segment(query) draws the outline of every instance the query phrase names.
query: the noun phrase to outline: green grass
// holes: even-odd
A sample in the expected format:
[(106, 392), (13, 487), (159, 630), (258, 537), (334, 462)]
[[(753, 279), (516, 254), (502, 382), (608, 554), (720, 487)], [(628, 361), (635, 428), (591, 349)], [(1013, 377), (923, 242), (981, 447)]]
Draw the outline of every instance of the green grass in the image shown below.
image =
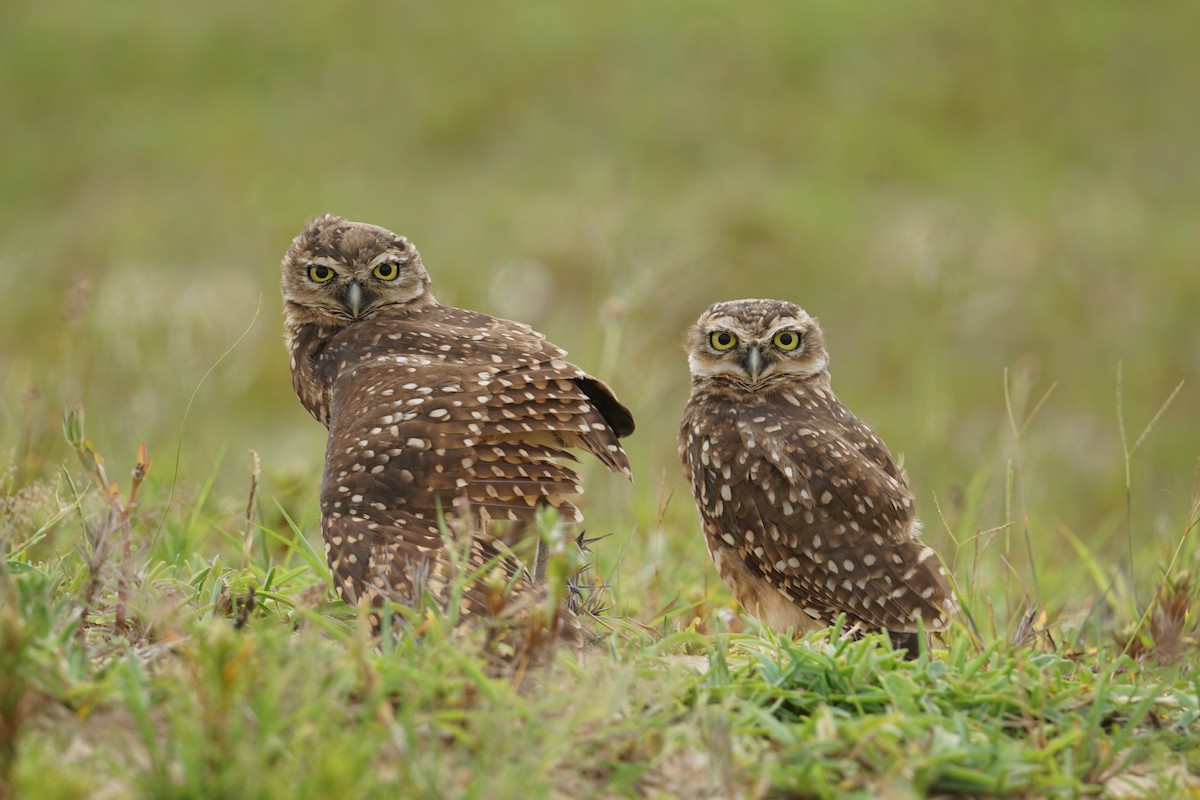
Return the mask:
[[(1180, 0), (1144, 10), (1109, 0), (1078, 9), (1027, 2), (972, 8), (927, 0), (898, 5), (667, 3), (429, 5), (218, 0), (196, 6), (15, 0), (0, 15), (0, 551), (0, 792), (23, 798), (225, 796), (840, 796), (1174, 794), (1197, 791), (1196, 601), (1200, 379), (1200, 206), (1194, 41), (1200, 6)], [(518, 671), (498, 665), (485, 634), (452, 629), (435, 614), (379, 652), (328, 589), (314, 504), (325, 437), (292, 396), (279, 322), (278, 259), (307, 216), (329, 210), (405, 232), (420, 246), (440, 300), (530, 322), (615, 388), (640, 422), (629, 444), (633, 486), (586, 464), (584, 508), (600, 575), (612, 585), (612, 631), (594, 651)], [(708, 303), (745, 295), (793, 299), (823, 321), (838, 395), (904, 457), (929, 541), (950, 563), (966, 613), (930, 658), (905, 664), (878, 642), (778, 641), (738, 619), (708, 560), (674, 455), (674, 432), (688, 388), (680, 335)], [(86, 406), (86, 432), (62, 430), (63, 411)], [(153, 459), (130, 504), (130, 472)]]
[[(365, 619), (329, 598), (328, 571), (299, 530), (292, 527), (218, 531), (201, 512), (166, 521), (156, 539), (153, 520), (91, 490), (64, 509), (71, 522), (49, 522), (26, 540), (9, 527), (0, 620), (0, 785), (15, 797), (270, 797), (803, 796), (923, 796), (928, 792), (1031, 796), (1092, 794), (1123, 779), (1159, 792), (1194, 790), (1200, 762), (1200, 683), (1194, 670), (1195, 638), (1148, 627), (1137, 660), (1110, 641), (1080, 651), (1034, 625), (1025, 643), (950, 631), (947, 648), (906, 662), (879, 635), (853, 643), (834, 629), (795, 642), (758, 630), (703, 633), (711, 623), (680, 612), (639, 628), (613, 617), (593, 623), (605, 635), (583, 654), (562, 649), (532, 665), (499, 659), (484, 630), (455, 627), (435, 609), (414, 612), (398, 637), (373, 640)], [(1179, 621), (1194, 626), (1195, 596), (1185, 594), (1182, 610)], [(130, 543), (133, 557), (110, 557)], [(1192, 652), (1168, 657), (1172, 643)]]

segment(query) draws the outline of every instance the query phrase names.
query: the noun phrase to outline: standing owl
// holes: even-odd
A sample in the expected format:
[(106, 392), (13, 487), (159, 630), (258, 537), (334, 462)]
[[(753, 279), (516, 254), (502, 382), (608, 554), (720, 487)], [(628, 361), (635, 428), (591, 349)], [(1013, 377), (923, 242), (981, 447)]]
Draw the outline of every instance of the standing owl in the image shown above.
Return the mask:
[[(554, 507), (563, 521), (579, 521), (580, 514), (569, 498), (582, 492), (567, 447), (588, 450), (610, 469), (630, 476), (627, 458), (617, 439), (634, 431), (633, 418), (607, 385), (564, 359), (565, 352), (526, 325), (439, 304), (430, 291), (431, 280), (415, 247), (406, 238), (379, 227), (328, 215), (313, 219), (293, 241), (282, 262), (285, 332), (295, 390), (306, 409), (329, 430), (320, 502), (325, 548), (338, 591), (347, 603), (413, 602), (425, 587), (444, 586), (449, 567), (439, 520), (471, 531), (470, 567), (485, 570), (498, 563), (521, 588), (523, 571), (491, 532), (493, 520), (531, 521), (540, 506)], [(490, 610), (478, 590), (467, 589), (463, 610), (470, 613)]]
[(955, 607), (936, 553), (920, 541), (912, 497), (903, 474), (878, 436), (837, 400), (831, 389), (828, 355), (820, 326), (802, 308), (784, 301), (749, 299), (714, 304), (691, 326), (685, 342), (693, 386), (678, 435), (678, 449), (698, 507), (709, 551), (721, 576), (740, 604), (772, 630), (801, 632), (831, 625), (843, 612), (851, 632), (888, 630), (896, 644), (914, 653), (919, 619), (927, 630), (944, 630)]

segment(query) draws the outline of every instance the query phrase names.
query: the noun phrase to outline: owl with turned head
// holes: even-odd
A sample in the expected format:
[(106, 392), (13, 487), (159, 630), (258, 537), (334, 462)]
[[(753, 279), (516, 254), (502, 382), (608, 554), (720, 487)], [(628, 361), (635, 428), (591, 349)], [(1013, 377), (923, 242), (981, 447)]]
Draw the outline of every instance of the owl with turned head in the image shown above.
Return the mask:
[(694, 495), (709, 550), (720, 575), (742, 607), (772, 630), (802, 632), (831, 625), (843, 613), (849, 632), (888, 631), (894, 643), (914, 654), (919, 623), (928, 631), (944, 630), (955, 607), (936, 553), (920, 541), (913, 500), (905, 478), (880, 438), (840, 402), (831, 389), (828, 355), (820, 326), (801, 308), (787, 301), (749, 299), (718, 303), (706, 310), (689, 330), (686, 341), (692, 388), (678, 435), (679, 454)]
[[(431, 293), (432, 281), (415, 246), (407, 239), (386, 229), (328, 214), (310, 221), (293, 241), (282, 262), (285, 332), (295, 390), (305, 408), (329, 430), (319, 505), (325, 548), (339, 593), (348, 604), (414, 603), (419, 592), (445, 582), (449, 569), (441, 523), (470, 532), (469, 565), (484, 571), (500, 565), (520, 589), (529, 587), (523, 569), (492, 534), (494, 521), (530, 522), (540, 507), (556, 508), (561, 521), (581, 519), (572, 497), (582, 492), (569, 449), (588, 451), (610, 469), (630, 476), (628, 460), (618, 440), (634, 431), (633, 418), (607, 385), (564, 359), (566, 353), (524, 324), (440, 304)], [(463, 611), (487, 613), (490, 604), (477, 590), (467, 588)]]

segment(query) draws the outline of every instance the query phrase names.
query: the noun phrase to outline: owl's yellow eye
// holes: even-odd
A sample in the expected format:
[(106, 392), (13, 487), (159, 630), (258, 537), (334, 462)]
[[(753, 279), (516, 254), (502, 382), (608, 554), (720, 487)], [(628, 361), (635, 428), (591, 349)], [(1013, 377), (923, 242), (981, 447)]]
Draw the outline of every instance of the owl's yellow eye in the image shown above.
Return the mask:
[(728, 331), (719, 331), (711, 332), (709, 340), (712, 347), (718, 351), (727, 351), (733, 348), (737, 343), (737, 336)]
[(800, 345), (801, 338), (799, 332), (788, 330), (777, 332), (773, 339), (773, 344), (781, 350), (788, 351), (794, 350)]
[(322, 283), (327, 282), (334, 277), (334, 272), (330, 267), (319, 264), (314, 264), (309, 266), (308, 275), (311, 280), (317, 283)]
[(374, 267), (373, 274), (376, 278), (385, 281), (391, 281), (396, 279), (399, 273), (399, 263), (395, 261), (386, 261)]

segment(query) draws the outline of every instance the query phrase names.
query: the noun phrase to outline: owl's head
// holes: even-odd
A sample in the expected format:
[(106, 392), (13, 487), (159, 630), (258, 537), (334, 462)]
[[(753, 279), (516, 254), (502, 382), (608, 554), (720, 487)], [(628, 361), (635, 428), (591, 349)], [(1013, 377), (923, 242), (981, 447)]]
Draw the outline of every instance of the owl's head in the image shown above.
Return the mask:
[(431, 280), (414, 245), (405, 238), (381, 227), (347, 220), (331, 213), (311, 220), (293, 241), (282, 262), (281, 287), (288, 315), (303, 313), (304, 320), (338, 328), (369, 317), (388, 307), (417, 307), (434, 303), (430, 290)]
[(760, 299), (745, 299), (717, 303), (706, 310), (688, 332), (685, 346), (693, 379), (715, 381), (743, 389), (758, 389), (788, 380), (814, 379), (828, 381), (828, 357), (822, 332), (816, 320), (797, 305), (784, 301)]

